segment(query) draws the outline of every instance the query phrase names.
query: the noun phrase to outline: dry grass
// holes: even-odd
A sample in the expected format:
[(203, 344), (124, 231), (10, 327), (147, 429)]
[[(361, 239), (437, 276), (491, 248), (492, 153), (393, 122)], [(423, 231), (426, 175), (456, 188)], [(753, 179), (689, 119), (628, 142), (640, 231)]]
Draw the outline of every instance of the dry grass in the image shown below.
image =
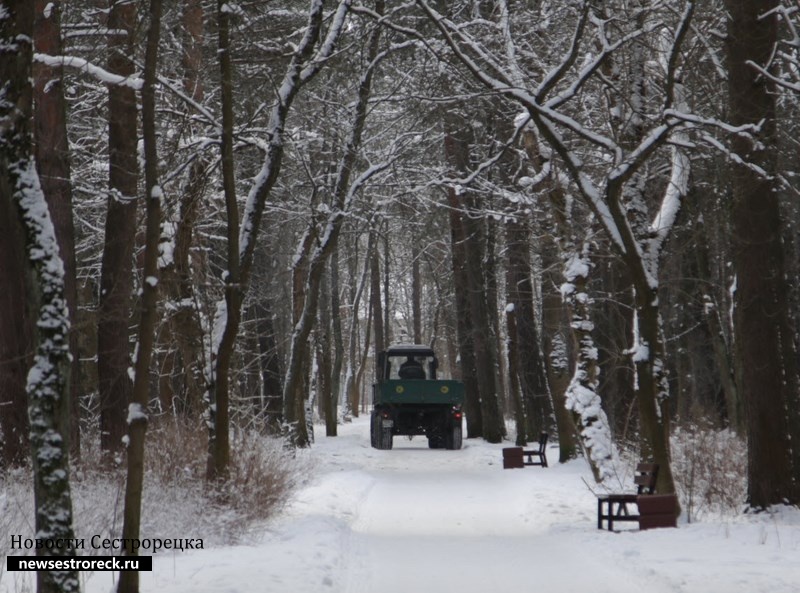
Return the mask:
[[(232, 463), (230, 479), (223, 487), (211, 490), (204, 481), (207, 437), (204, 427), (173, 421), (153, 421), (147, 435), (146, 473), (142, 511), (141, 537), (180, 538), (203, 538), (205, 547), (241, 542), (258, 532), (261, 524), (279, 510), (305, 472), (290, 451), (286, 451), (279, 440), (256, 435), (237, 436), (232, 443)], [(99, 439), (85, 437), (81, 462), (73, 467), (71, 479), (76, 537), (87, 540), (85, 554), (104, 554), (108, 551), (89, 549), (89, 542), (94, 535), (115, 538), (121, 535), (125, 479), (124, 464), (111, 467), (95, 444)], [(30, 538), (34, 537), (32, 480), (29, 468), (22, 468), (0, 475), (0, 555), (9, 554), (12, 534)], [(0, 571), (0, 589), (9, 585), (9, 575)]]
[(684, 513), (690, 523), (704, 515), (729, 516), (741, 513), (746, 498), (746, 481), (747, 453), (745, 441), (729, 430), (716, 429), (703, 423), (692, 423), (676, 429), (671, 439), (672, 465), (677, 490)]

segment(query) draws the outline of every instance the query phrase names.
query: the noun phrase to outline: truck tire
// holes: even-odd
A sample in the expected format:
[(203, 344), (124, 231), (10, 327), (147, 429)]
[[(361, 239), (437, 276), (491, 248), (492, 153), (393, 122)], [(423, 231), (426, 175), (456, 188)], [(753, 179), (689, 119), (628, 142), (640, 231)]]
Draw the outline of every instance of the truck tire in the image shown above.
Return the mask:
[(377, 414), (373, 412), (371, 415), (370, 424), (370, 434), (371, 446), (377, 449), (379, 447), (378, 423)]
[(380, 431), (379, 440), (379, 449), (387, 450), (391, 450), (393, 446), (393, 432), (392, 428), (381, 427)]
[(461, 449), (462, 445), (462, 428), (460, 425), (456, 425), (447, 431), (445, 440), (446, 448), (449, 450), (457, 450)]

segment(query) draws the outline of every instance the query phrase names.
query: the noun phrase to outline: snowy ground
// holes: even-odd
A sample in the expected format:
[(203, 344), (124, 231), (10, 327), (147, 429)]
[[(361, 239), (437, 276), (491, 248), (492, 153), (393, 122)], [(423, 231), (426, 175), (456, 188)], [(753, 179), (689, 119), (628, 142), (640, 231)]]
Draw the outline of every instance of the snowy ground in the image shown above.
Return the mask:
[[(364, 592), (398, 593), (520, 591), (600, 593), (604, 592), (793, 593), (800, 591), (800, 513), (791, 510), (777, 515), (742, 516), (734, 520), (679, 525), (678, 529), (612, 533), (596, 530), (596, 500), (583, 481), (590, 478), (584, 461), (558, 465), (556, 448), (550, 451), (551, 468), (502, 469), (500, 446), (469, 440), (461, 451), (428, 450), (426, 440), (396, 437), (393, 451), (380, 451), (369, 448), (368, 425), (363, 418), (341, 428), (339, 438), (320, 437), (309, 452), (314, 474), (279, 518), (266, 527), (263, 535), (252, 545), (157, 554), (153, 572), (141, 573), (143, 593)], [(107, 593), (112, 585), (111, 573), (94, 573), (83, 588), (90, 593)], [(168, 534), (175, 537), (203, 537), (202, 533)]]

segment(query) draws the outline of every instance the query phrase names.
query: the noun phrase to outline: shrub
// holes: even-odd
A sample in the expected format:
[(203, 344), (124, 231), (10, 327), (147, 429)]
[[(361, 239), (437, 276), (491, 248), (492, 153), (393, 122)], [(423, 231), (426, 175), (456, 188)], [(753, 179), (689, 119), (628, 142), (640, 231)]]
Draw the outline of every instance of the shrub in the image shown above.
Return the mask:
[(690, 423), (676, 429), (671, 437), (672, 463), (677, 492), (684, 512), (689, 522), (702, 517), (706, 513), (721, 515), (732, 515), (740, 513), (746, 497), (746, 474), (747, 452), (744, 440), (728, 429), (716, 429), (705, 423)]
[[(207, 435), (204, 427), (170, 419), (156, 418), (147, 433), (145, 463), (146, 471), (142, 508), (141, 537), (180, 538), (202, 538), (206, 547), (240, 542), (250, 536), (258, 525), (278, 511), (305, 472), (302, 463), (285, 450), (280, 440), (253, 434), (238, 436), (232, 441), (231, 479), (221, 488), (210, 489), (205, 482)], [(72, 467), (71, 482), (76, 537), (87, 540), (87, 548), (82, 554), (109, 554), (109, 550), (90, 550), (89, 541), (96, 534), (105, 539), (121, 537), (125, 482), (125, 464), (110, 464), (97, 445), (99, 440), (95, 435), (84, 436), (81, 460)], [(0, 474), (0, 555), (8, 554), (12, 535), (34, 537), (33, 493), (30, 469), (22, 468)]]

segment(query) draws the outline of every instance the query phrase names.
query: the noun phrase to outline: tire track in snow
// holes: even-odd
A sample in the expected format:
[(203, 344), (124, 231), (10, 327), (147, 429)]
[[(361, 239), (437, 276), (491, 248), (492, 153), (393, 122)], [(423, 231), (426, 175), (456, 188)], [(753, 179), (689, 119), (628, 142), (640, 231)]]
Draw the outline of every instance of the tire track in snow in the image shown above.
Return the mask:
[[(584, 490), (576, 490), (574, 498), (586, 502), (583, 508), (572, 500), (563, 500), (564, 490), (550, 491), (546, 484), (556, 470), (520, 473), (498, 471), (499, 467), (470, 469), (458, 453), (448, 452), (449, 460), (440, 458), (438, 452), (398, 448), (386, 453), (381, 467), (364, 468), (374, 481), (353, 522), (345, 559), (344, 593), (363, 593), (379, 590), (383, 593), (446, 591), (528, 590), (538, 582), (564, 584), (560, 591), (591, 591), (595, 593), (634, 593), (646, 589), (654, 593), (675, 593), (676, 585), (653, 578), (652, 571), (634, 563), (621, 587), (619, 562), (603, 552), (604, 536), (616, 536), (593, 531), (595, 504)], [(575, 549), (576, 532), (586, 535), (586, 549)]]

